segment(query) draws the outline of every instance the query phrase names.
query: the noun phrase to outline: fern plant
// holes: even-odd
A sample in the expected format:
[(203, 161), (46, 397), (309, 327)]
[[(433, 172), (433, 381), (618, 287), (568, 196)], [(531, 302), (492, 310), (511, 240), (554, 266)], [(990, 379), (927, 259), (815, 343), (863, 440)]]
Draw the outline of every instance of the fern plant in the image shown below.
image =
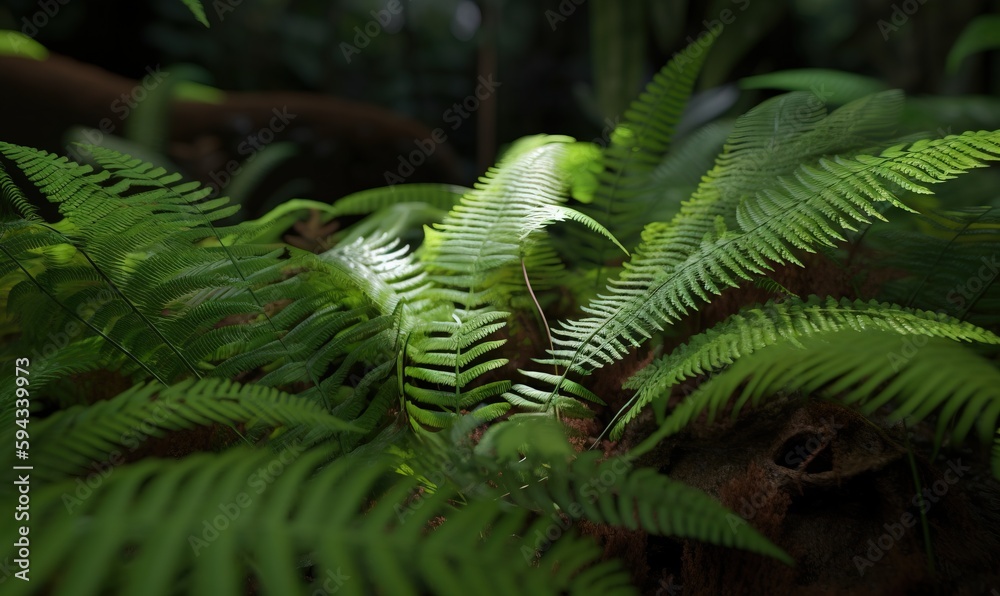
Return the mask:
[[(335, 588), (350, 593), (503, 593), (526, 585), (534, 593), (632, 593), (628, 575), (587, 537), (569, 528), (578, 520), (743, 549), (793, 564), (784, 552), (747, 524), (733, 529), (728, 511), (710, 495), (637, 464), (639, 456), (699, 418), (794, 391), (838, 400), (869, 415), (936, 419), (938, 440), (992, 439), (998, 428), (992, 279), (982, 281), (961, 312), (939, 312), (940, 290), (977, 271), (995, 235), (988, 209), (917, 213), (930, 187), (1000, 158), (1000, 132), (977, 131), (936, 139), (896, 133), (894, 119), (905, 99), (893, 90), (866, 96), (832, 111), (810, 93), (794, 92), (765, 101), (728, 127), (717, 123), (682, 140), (674, 137), (700, 63), (679, 58), (664, 68), (627, 113), (607, 149), (557, 136), (523, 138), (471, 190), (424, 184), (366, 191), (331, 204), (295, 200), (254, 221), (223, 227), (234, 207), (193, 183), (125, 155), (92, 146), (96, 169), (34, 149), (0, 143), (0, 277), (4, 360), (27, 358), (31, 421), (33, 583), (12, 582), (11, 594), (29, 593), (40, 584), (50, 593), (308, 593)], [(857, 249), (865, 237), (864, 260), (894, 239), (900, 274), (868, 295), (815, 296), (809, 287), (786, 288), (776, 270), (818, 251), (847, 265)], [(567, 437), (566, 419), (604, 416), (605, 401), (625, 405), (605, 422), (612, 440), (607, 457), (579, 451), (579, 437)], [(306, 212), (319, 220), (368, 215), (308, 251), (282, 233)], [(728, 130), (724, 147), (685, 202), (672, 202), (698, 160)], [(638, 445), (618, 441), (648, 405), (656, 412), (652, 430)], [(881, 360), (901, 339), (925, 340), (927, 348), (888, 367)], [(4, 390), (0, 432), (10, 437), (25, 408)], [(734, 289), (753, 287), (788, 295), (764, 304), (733, 302)], [(710, 377), (679, 405), (670, 397), (681, 382)], [(696, 314), (723, 308), (721, 321), (705, 326)], [(51, 204), (59, 215), (46, 220), (35, 196)], [(912, 227), (878, 227), (895, 214)], [(6, 365), (0, 383), (13, 388), (15, 370)], [(966, 372), (978, 382), (960, 384), (950, 370)], [(4, 539), (23, 530), (5, 518)], [(656, 357), (637, 365), (640, 347)], [(1000, 478), (999, 438), (992, 467)], [(951, 363), (945, 372), (926, 363)]]

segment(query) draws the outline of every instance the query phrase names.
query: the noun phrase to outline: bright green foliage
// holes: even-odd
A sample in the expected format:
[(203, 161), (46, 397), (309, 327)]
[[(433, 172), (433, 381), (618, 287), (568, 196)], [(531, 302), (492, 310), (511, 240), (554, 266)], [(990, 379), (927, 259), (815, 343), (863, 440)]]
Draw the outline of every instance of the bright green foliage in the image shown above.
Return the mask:
[[(8, 309), (17, 312), (26, 331), (42, 338), (71, 324), (86, 326), (105, 338), (106, 344), (91, 356), (108, 366), (124, 366), (129, 373), (138, 368), (164, 383), (185, 374), (200, 375), (194, 364), (199, 358), (236, 340), (224, 331), (212, 333), (206, 327), (226, 316), (263, 310), (250, 284), (271, 280), (281, 274), (277, 257), (285, 251), (277, 247), (245, 246), (234, 249), (211, 242), (221, 237), (211, 222), (230, 215), (236, 207), (226, 207), (227, 199), (205, 199), (209, 191), (141, 162), (95, 147), (92, 154), (104, 170), (97, 172), (40, 151), (0, 144), (0, 152), (15, 162), (60, 211), (64, 219), (52, 225), (39, 222), (32, 211), (22, 211), (27, 218), (2, 222), (6, 270), (20, 274), (6, 280)], [(200, 294), (200, 301), (184, 305), (186, 317), (163, 316), (162, 312), (178, 310), (181, 297)], [(236, 240), (251, 230), (245, 226), (224, 232)], [(222, 300), (202, 302), (213, 293), (224, 295)]]
[(203, 4), (201, 0), (181, 0), (184, 4), (187, 7), (198, 22), (208, 27), (210, 27)]
[[(450, 488), (410, 499), (416, 480), (392, 474), (386, 461), (345, 459), (324, 465), (331, 453), (322, 449), (303, 450), (294, 445), (280, 452), (237, 448), (220, 455), (195, 455), (178, 462), (148, 460), (113, 472), (92, 496), (81, 495), (72, 480), (52, 485), (32, 496), (33, 512), (46, 522), (35, 525), (38, 543), (52, 546), (33, 550), (32, 578), (51, 578), (56, 593), (84, 596), (113, 592), (124, 594), (243, 594), (249, 580), (269, 594), (309, 594), (333, 587), (346, 594), (467, 594), (470, 588), (481, 594), (540, 593), (588, 594), (595, 586), (614, 594), (629, 594), (628, 579), (613, 563), (583, 568), (600, 555), (593, 542), (567, 538), (556, 543), (538, 566), (525, 562), (520, 551), (530, 540), (513, 536), (521, 531), (526, 538), (546, 529), (547, 519), (531, 524), (526, 510), (507, 510), (494, 500), (481, 500), (458, 509), (450, 504), (456, 493)], [(5, 594), (35, 594), (36, 582), (11, 582)], [(427, 532), (427, 522), (443, 514), (448, 520), (433, 532)]]
[(799, 263), (795, 250), (814, 251), (817, 245), (835, 246), (834, 241), (844, 240), (839, 230), (855, 230), (858, 224), (870, 224), (872, 219), (884, 219), (875, 207), (879, 201), (906, 208), (886, 187), (892, 184), (913, 193), (929, 192), (921, 183), (941, 182), (990, 160), (1000, 159), (1000, 133), (981, 132), (890, 147), (875, 155), (821, 157), (815, 165), (800, 165), (788, 175), (779, 174), (770, 187), (761, 188), (765, 181), (756, 174), (744, 177), (754, 182), (752, 199), (735, 200), (720, 192), (730, 180), (737, 190), (740, 183), (726, 175), (726, 164), (716, 165), (717, 179), (710, 174), (693, 199), (670, 224), (652, 224), (644, 231), (644, 242), (619, 279), (611, 281), (609, 292), (583, 307), (589, 318), (565, 322), (557, 329), (552, 362), (584, 374), (618, 360), (645, 339), (695, 309), (712, 295), (772, 268), (771, 263)]
[[(475, 190), (467, 194), (434, 230), (427, 230), (421, 258), (439, 288), (427, 293), (442, 302), (456, 302), (456, 308), (440, 310), (413, 329), (407, 341), (406, 354), (417, 366), (406, 367), (403, 374), (418, 382), (405, 384), (405, 392), (411, 399), (407, 412), (421, 424), (440, 427), (449, 419), (445, 414), (428, 412), (419, 406), (420, 402), (456, 410), (453, 414), (501, 394), (510, 388), (510, 381), (497, 381), (466, 390), (471, 380), (507, 364), (507, 359), (491, 359), (472, 365), (473, 361), (505, 344), (503, 339), (489, 339), (502, 328), (508, 313), (495, 309), (526, 305), (524, 274), (530, 270), (534, 288), (551, 287), (564, 267), (542, 233), (551, 223), (571, 219), (607, 236), (611, 235), (593, 220), (564, 206), (569, 180), (560, 166), (580, 149), (568, 139), (555, 137), (530, 140), (511, 150), (499, 166), (487, 173)], [(506, 412), (506, 404), (499, 402), (476, 412), (486, 420)]]
[(991, 332), (943, 314), (902, 308), (884, 303), (812, 298), (805, 302), (793, 299), (783, 303), (769, 303), (763, 306), (744, 310), (691, 339), (667, 356), (658, 359), (627, 382), (625, 386), (637, 390), (636, 396), (629, 409), (613, 429), (611, 438), (619, 438), (626, 424), (635, 417), (643, 406), (655, 401), (659, 404), (658, 415), (661, 420), (671, 387), (685, 379), (716, 371), (767, 346), (785, 344), (800, 347), (801, 341), (808, 337), (826, 335), (843, 330), (881, 330), (901, 335), (923, 335), (948, 338), (957, 341), (974, 341), (1000, 345), (1000, 338)]
[[(916, 423), (933, 413), (938, 414), (936, 440), (939, 444), (949, 430), (952, 441), (961, 442), (974, 429), (980, 440), (989, 441), (1000, 417), (1000, 373), (994, 364), (952, 341), (938, 337), (922, 338), (909, 344), (896, 333), (875, 330), (859, 331), (851, 330), (803, 339), (800, 348), (787, 342), (770, 346), (740, 360), (725, 372), (705, 383), (674, 410), (657, 431), (636, 452), (649, 448), (658, 440), (677, 432), (701, 414), (707, 412), (710, 421), (724, 405), (732, 403), (734, 418), (747, 403), (755, 405), (781, 391), (789, 391), (836, 396), (846, 404), (857, 405), (863, 413), (870, 415), (883, 406), (892, 405), (891, 423), (909, 417)], [(908, 344), (917, 348), (907, 351)]]
[[(611, 458), (602, 462), (597, 452), (585, 452), (572, 459), (573, 452), (566, 440), (564, 429), (549, 418), (526, 416), (490, 428), (471, 450), (458, 432), (474, 422), (462, 419), (446, 440), (436, 437), (418, 461), (420, 469), (449, 469), (451, 484), (464, 485), (466, 494), (492, 495), (494, 491), (507, 500), (524, 508), (537, 511), (562, 525), (581, 519), (643, 530), (655, 535), (710, 538), (711, 542), (761, 553), (792, 563), (786, 554), (746, 525), (733, 526), (733, 514), (700, 490), (670, 480), (651, 468), (638, 468), (625, 458)], [(533, 551), (521, 551), (531, 559), (540, 555), (543, 561), (552, 539), (545, 536)], [(482, 482), (484, 474), (492, 479), (488, 486)]]
[(652, 534), (707, 539), (713, 543), (757, 552), (792, 563), (788, 556), (743, 524), (734, 529), (730, 512), (699, 490), (671, 480), (651, 468), (634, 469), (631, 463), (623, 459), (611, 459), (598, 464), (598, 453), (588, 452), (577, 457), (568, 468), (551, 474), (546, 480), (526, 484), (509, 473), (500, 477), (501, 485), (508, 491), (511, 499), (522, 506), (550, 515), (561, 512), (573, 518), (582, 517), (591, 521), (619, 525), (629, 529), (641, 528)]
[(587, 148), (574, 144), (566, 137), (549, 137), (542, 140), (545, 144), (527, 150), (511, 151), (506, 159), (488, 172), (474, 191), (466, 195), (450, 214), (428, 234), (422, 257), (436, 277), (449, 287), (487, 293), (470, 296), (465, 306), (471, 308), (486, 302), (507, 306), (517, 290), (523, 289), (522, 263), (532, 273), (534, 287), (549, 287), (563, 268), (543, 231), (552, 223), (569, 220), (578, 222), (618, 243), (599, 222), (565, 206), (567, 189), (571, 181), (562, 165)]
[[(640, 231), (649, 220), (650, 209), (656, 209), (657, 197), (652, 184), (654, 172), (658, 164), (669, 155), (676, 129), (693, 88), (700, 68), (708, 52), (707, 48), (694, 58), (688, 57), (687, 52), (679, 54), (657, 73), (640, 97), (633, 101), (594, 164), (595, 170), (587, 175), (596, 178), (592, 201), (579, 209), (612, 231), (624, 246), (630, 250), (638, 244)], [(608, 278), (607, 262), (620, 256), (605, 243), (586, 243), (577, 238), (567, 253), (594, 266), (594, 281), (601, 289)]]
[(31, 457), (38, 470), (36, 477), (44, 480), (92, 472), (89, 467), (92, 462), (105, 462), (111, 452), (128, 453), (150, 438), (163, 436), (172, 431), (187, 429), (214, 423), (228, 425), (242, 423), (248, 426), (306, 428), (312, 432), (326, 435), (358, 429), (330, 415), (319, 404), (258, 385), (240, 386), (221, 379), (206, 379), (199, 381), (183, 381), (166, 389), (156, 384), (138, 385), (112, 399), (98, 402), (89, 407), (78, 406), (57, 412), (33, 427), (34, 448)]

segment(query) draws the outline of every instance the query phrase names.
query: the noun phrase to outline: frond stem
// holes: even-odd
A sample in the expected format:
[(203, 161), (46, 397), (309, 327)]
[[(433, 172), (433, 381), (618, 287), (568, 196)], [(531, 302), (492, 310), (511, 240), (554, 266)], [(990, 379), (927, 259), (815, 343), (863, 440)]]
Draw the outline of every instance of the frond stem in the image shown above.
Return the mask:
[(90, 257), (85, 250), (73, 242), (63, 234), (47, 224), (39, 224), (62, 237), (82, 255), (93, 268), (96, 273), (108, 284), (115, 293), (119, 295), (132, 312), (138, 316), (171, 351), (179, 358), (181, 362), (196, 378), (201, 379), (202, 375), (198, 371), (187, 359), (177, 346), (170, 342), (145, 314), (140, 311), (133, 301), (127, 298), (114, 282)]
[(95, 326), (89, 321), (85, 320), (60, 301), (47, 290), (7, 249), (0, 243), (0, 250), (11, 259), (26, 276), (29, 279), (49, 298), (74, 318), (78, 320), (120, 351), (163, 385), (167, 385), (167, 382), (123, 346), (111, 338)]
[[(525, 259), (522, 256), (521, 261), (522, 270), (524, 278), (528, 291), (540, 317), (545, 330), (550, 350), (554, 351), (554, 345), (549, 325), (546, 318), (543, 310), (532, 288), (526, 267)], [(559, 375), (558, 365), (554, 365), (556, 375)]]

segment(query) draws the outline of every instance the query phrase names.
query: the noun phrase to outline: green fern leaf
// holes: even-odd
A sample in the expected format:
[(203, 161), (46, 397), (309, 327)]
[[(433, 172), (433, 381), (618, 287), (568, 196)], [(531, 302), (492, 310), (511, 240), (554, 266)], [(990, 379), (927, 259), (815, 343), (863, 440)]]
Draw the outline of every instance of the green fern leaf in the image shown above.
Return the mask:
[(111, 399), (87, 406), (61, 410), (38, 423), (33, 434), (37, 444), (31, 455), (38, 466), (37, 475), (41, 481), (87, 471), (93, 463), (106, 464), (114, 451), (121, 456), (127, 447), (133, 451), (146, 437), (159, 437), (169, 432), (217, 423), (229, 426), (236, 424), (265, 424), (271, 426), (299, 426), (338, 432), (358, 432), (362, 430), (325, 413), (317, 404), (267, 388), (253, 385), (241, 386), (222, 379), (204, 379), (196, 382), (189, 380), (167, 387), (154, 384), (139, 385)]
[[(834, 241), (842, 239), (836, 228), (854, 229), (852, 222), (870, 223), (869, 217), (884, 219), (874, 207), (879, 201), (907, 209), (884, 185), (893, 184), (911, 191), (931, 192), (922, 183), (942, 182), (990, 160), (1000, 159), (1000, 132), (985, 131), (892, 147), (875, 156), (821, 158), (815, 166), (800, 165), (790, 177), (779, 177), (772, 187), (758, 191), (751, 200), (742, 200), (736, 213), (739, 230), (726, 232), (715, 238), (678, 238), (674, 233), (684, 225), (647, 227), (644, 244), (629, 263), (625, 273), (609, 287), (610, 293), (592, 302), (584, 311), (591, 316), (582, 320), (566, 322), (554, 331), (553, 361), (571, 371), (585, 373), (618, 360), (665, 325), (676, 321), (714, 294), (764, 273), (773, 262), (801, 264), (793, 253), (819, 245), (833, 246)], [(686, 258), (678, 256), (675, 247), (681, 241), (688, 247)]]
[[(591, 203), (581, 207), (580, 211), (614, 232), (618, 237), (626, 253), (638, 243), (640, 230), (648, 221), (648, 213), (654, 202), (642, 199), (655, 167), (670, 151), (679, 121), (693, 89), (695, 81), (709, 48), (701, 48), (694, 58), (687, 47), (658, 72), (639, 97), (631, 103), (622, 120), (611, 134), (610, 142), (601, 155), (601, 168)], [(602, 244), (591, 248), (585, 243), (577, 241), (576, 249), (586, 261), (599, 267), (595, 279), (602, 285), (606, 276), (601, 270), (615, 255)]]
[[(40, 589), (55, 595), (144, 594), (159, 596), (180, 592), (197, 595), (241, 594), (252, 575), (264, 592), (278, 594), (306, 593), (336, 585), (343, 594), (404, 593), (467, 594), (470, 588), (484, 594), (508, 594), (514, 591), (581, 594), (597, 584), (616, 594), (629, 593), (627, 576), (616, 566), (602, 564), (581, 573), (600, 558), (600, 550), (590, 541), (564, 536), (537, 565), (517, 564), (535, 532), (545, 530), (545, 519), (530, 525), (527, 511), (508, 511), (493, 501), (476, 501), (458, 509), (450, 505), (455, 492), (443, 489), (412, 501), (416, 480), (393, 474), (383, 458), (360, 466), (350, 458), (327, 463), (331, 450), (294, 447), (281, 451), (235, 449), (223, 454), (198, 454), (177, 462), (149, 460), (115, 470), (90, 495), (77, 496), (77, 483), (68, 481), (42, 488), (33, 495), (32, 508), (47, 523), (37, 528), (39, 543), (60, 546), (32, 551), (32, 581), (9, 585), (11, 595), (31, 594)], [(426, 531), (429, 521), (444, 515), (447, 520), (432, 532)], [(3, 523), (3, 536), (8, 537), (12, 524)], [(0, 551), (5, 557), (14, 554), (9, 546)]]
[(1000, 286), (997, 282), (1000, 265), (994, 256), (1000, 252), (1000, 212), (994, 206), (956, 210), (931, 212), (910, 216), (907, 228), (883, 226), (874, 226), (866, 236), (868, 246), (875, 250), (868, 264), (872, 268), (883, 268), (903, 273), (884, 285), (882, 291), (887, 298), (900, 304), (941, 312), (985, 326), (1000, 323)]
[(501, 484), (513, 501), (524, 507), (537, 508), (547, 515), (563, 512), (573, 518), (583, 517), (595, 523), (605, 523), (633, 530), (641, 528), (654, 534), (686, 538), (758, 552), (792, 565), (791, 558), (747, 525), (734, 526), (731, 522), (733, 514), (701, 491), (671, 480), (651, 468), (635, 469), (629, 460), (614, 459), (598, 464), (599, 453), (587, 452), (580, 455), (568, 466), (553, 465), (546, 480), (525, 485), (516, 478), (506, 481), (507, 475), (501, 476)]
[(962, 441), (974, 428), (980, 440), (988, 441), (995, 433), (1000, 412), (1000, 373), (993, 364), (952, 340), (936, 337), (908, 346), (898, 334), (886, 331), (868, 330), (863, 332), (845, 331), (803, 340), (801, 349), (788, 343), (774, 345), (739, 360), (729, 369), (703, 385), (671, 413), (661, 427), (636, 448), (635, 454), (645, 452), (665, 437), (677, 433), (698, 416), (706, 412), (710, 421), (720, 409), (733, 403), (732, 416), (737, 416), (746, 403), (756, 404), (782, 390), (838, 396), (845, 404), (858, 406), (863, 413), (870, 415), (882, 406), (891, 405), (890, 423), (907, 417), (918, 423), (935, 411), (938, 415), (936, 440), (939, 444), (949, 428), (954, 441)]
[(812, 91), (822, 96), (825, 101), (832, 104), (844, 104), (868, 95), (885, 91), (887, 87), (881, 81), (853, 73), (824, 69), (792, 69), (744, 78), (740, 80), (740, 86), (745, 89), (777, 89), (787, 91)]
[(661, 421), (671, 387), (685, 379), (716, 371), (768, 346), (786, 343), (798, 347), (805, 338), (833, 333), (843, 330), (881, 330), (905, 335), (921, 335), (946, 338), (958, 341), (976, 341), (995, 345), (1000, 344), (1000, 338), (991, 332), (942, 314), (902, 308), (876, 302), (823, 299), (813, 296), (807, 301), (792, 300), (782, 303), (771, 303), (739, 312), (705, 332), (695, 336), (667, 356), (658, 359), (627, 381), (625, 387), (637, 390), (636, 395), (612, 430), (611, 438), (620, 439), (626, 424), (637, 416), (641, 408), (652, 402), (658, 405), (657, 416)]
[(208, 20), (201, 0), (181, 0), (184, 5), (189, 9), (196, 20), (207, 28), (209, 28), (210, 24)]

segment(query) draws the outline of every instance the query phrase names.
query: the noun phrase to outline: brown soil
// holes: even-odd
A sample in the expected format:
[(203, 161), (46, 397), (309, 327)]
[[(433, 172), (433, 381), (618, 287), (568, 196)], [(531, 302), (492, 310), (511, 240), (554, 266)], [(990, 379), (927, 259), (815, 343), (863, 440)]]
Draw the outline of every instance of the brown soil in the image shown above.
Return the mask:
[[(882, 428), (852, 411), (834, 404), (785, 400), (748, 414), (738, 421), (694, 426), (688, 434), (668, 440), (639, 464), (657, 467), (672, 478), (708, 492), (733, 511), (732, 527), (748, 523), (797, 560), (795, 568), (759, 555), (694, 541), (680, 541), (605, 528), (589, 530), (605, 547), (607, 555), (623, 558), (637, 583), (649, 594), (795, 594), (816, 595), (839, 594), (986, 594), (1000, 585), (1000, 484), (991, 478), (981, 452), (952, 452), (932, 460), (919, 455), (913, 459), (922, 484), (916, 487), (902, 427)], [(934, 564), (929, 563), (920, 513), (924, 508)], [(919, 438), (914, 438), (917, 453), (927, 452)], [(637, 422), (648, 427), (652, 422), (648, 415)], [(917, 494), (929, 490), (923, 505)]]

